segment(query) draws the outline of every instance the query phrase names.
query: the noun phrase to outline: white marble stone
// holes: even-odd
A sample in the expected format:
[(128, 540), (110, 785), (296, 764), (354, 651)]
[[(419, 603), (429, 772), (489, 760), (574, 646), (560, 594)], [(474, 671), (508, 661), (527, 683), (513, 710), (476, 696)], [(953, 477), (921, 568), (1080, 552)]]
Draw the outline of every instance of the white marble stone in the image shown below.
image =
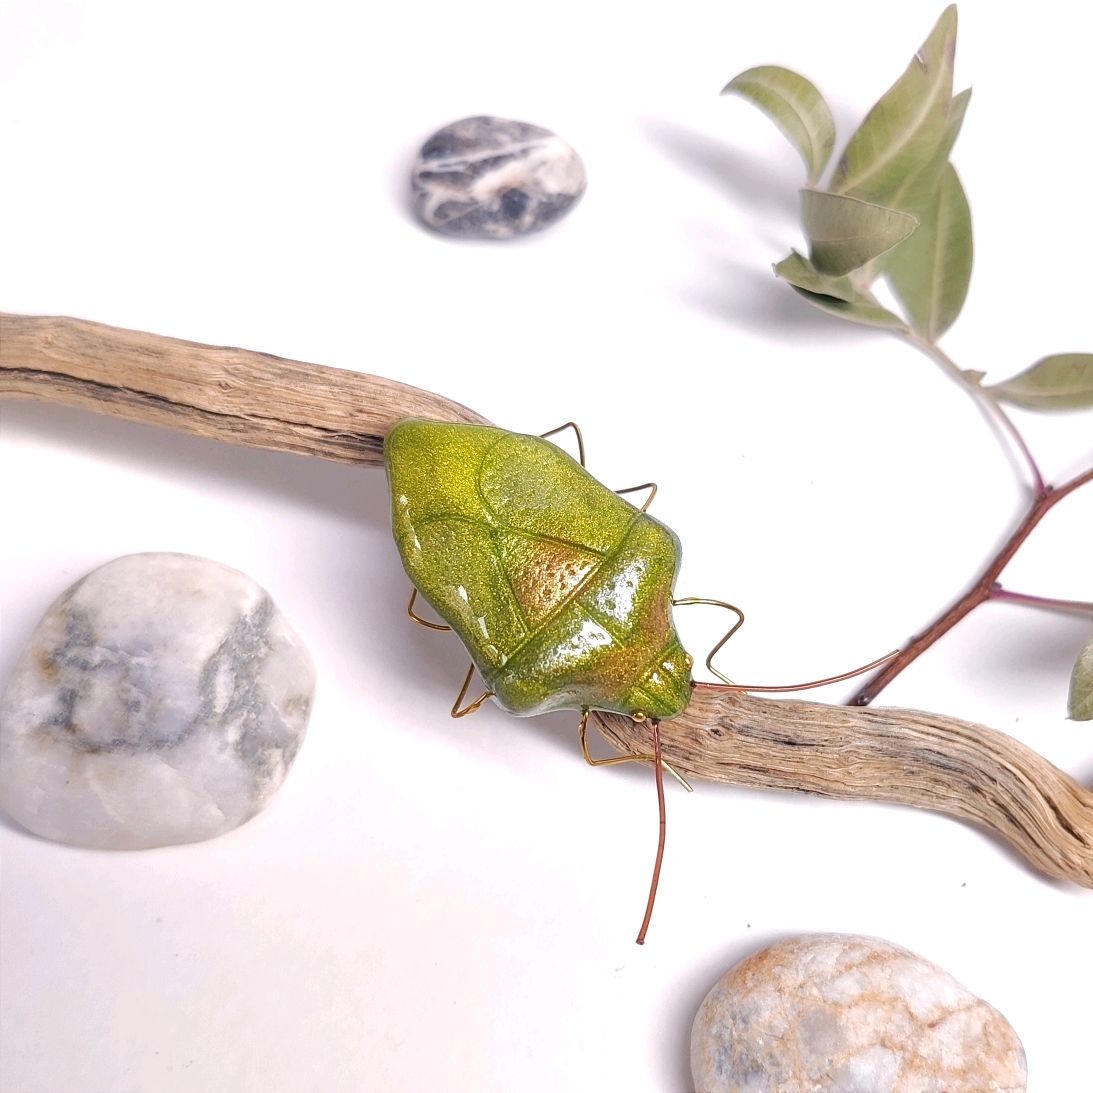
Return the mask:
[(1022, 1044), (1004, 1017), (935, 965), (885, 940), (849, 935), (806, 935), (776, 943), (731, 968), (705, 997), (693, 1025), (691, 1047), (692, 1072), (697, 1093), (938, 1093), (1022, 1093), (1026, 1088), (1026, 1065)]
[(415, 163), (412, 178), (416, 211), (426, 224), (442, 233), (480, 239), (506, 239), (546, 227), (564, 215), (583, 194), (586, 184), (585, 168), (576, 151), (550, 131), (531, 124), (489, 116), (477, 116), (456, 121), (435, 133), (423, 146)]
[(305, 734), (314, 688), (314, 671), (309, 654), (264, 590), (246, 575), (213, 561), (181, 554), (153, 553), (125, 556), (94, 570), (63, 593), (39, 622), (0, 699), (0, 806), (26, 829), (50, 839), (87, 847), (136, 849), (208, 839), (238, 826), (260, 810), (285, 778)]

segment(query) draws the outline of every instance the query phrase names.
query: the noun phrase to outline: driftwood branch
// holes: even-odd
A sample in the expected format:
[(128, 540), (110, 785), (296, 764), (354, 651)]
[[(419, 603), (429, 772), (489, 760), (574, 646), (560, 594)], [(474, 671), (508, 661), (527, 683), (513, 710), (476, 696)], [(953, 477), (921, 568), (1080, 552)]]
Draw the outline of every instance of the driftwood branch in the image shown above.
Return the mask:
[(301, 454), (344, 463), (382, 466), (383, 437), (393, 424), (409, 414), (459, 422), (483, 423), (485, 419), (451, 400), (391, 380), (229, 347), (215, 347), (67, 318), (0, 315), (0, 398), (37, 398), (240, 445)]
[[(1093, 888), (1093, 793), (1018, 740), (986, 727), (933, 713), (905, 709), (834, 706), (804, 701), (774, 701), (720, 687), (698, 686), (684, 715), (660, 726), (665, 759), (685, 775), (760, 788), (778, 788), (842, 799), (871, 799), (931, 809), (993, 829), (1047, 875)], [(648, 751), (648, 729), (620, 715), (598, 713), (599, 729), (613, 746), (625, 752)]]
[[(1045, 874), (1093, 888), (1093, 793), (1018, 741), (989, 728), (935, 714), (897, 709), (837, 707), (811, 702), (770, 700), (715, 687), (699, 686), (686, 714), (661, 726), (665, 758), (689, 776), (757, 787), (786, 789), (839, 798), (881, 800), (931, 809), (993, 829)], [(0, 398), (30, 398), (66, 404), (239, 444), (365, 465), (380, 464), (383, 436), (396, 421), (410, 414), (466, 423), (485, 420), (459, 404), (394, 381), (237, 349), (217, 348), (65, 318), (0, 316)], [(626, 751), (647, 750), (647, 728), (618, 715), (600, 714), (599, 729), (612, 745)]]

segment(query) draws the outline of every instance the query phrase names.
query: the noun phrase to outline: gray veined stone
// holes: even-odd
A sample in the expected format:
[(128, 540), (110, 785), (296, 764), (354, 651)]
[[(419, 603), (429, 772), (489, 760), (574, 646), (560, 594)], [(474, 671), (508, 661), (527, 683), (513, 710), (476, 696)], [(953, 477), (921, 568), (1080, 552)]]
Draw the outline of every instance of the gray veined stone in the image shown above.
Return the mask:
[(804, 935), (773, 944), (731, 968), (706, 996), (694, 1021), (691, 1044), (692, 1075), (699, 1093), (937, 1093), (1025, 1093), (1026, 1063), (1021, 1041), (1003, 1016), (941, 969), (904, 949), (879, 939), (851, 935)]
[(136, 849), (204, 840), (233, 829), (259, 811), (284, 780), (304, 736), (314, 691), (314, 671), (309, 654), (264, 590), (248, 576), (211, 560), (179, 554), (151, 553), (121, 557), (89, 573), (59, 596), (38, 624), (0, 699), (0, 806), (28, 830), (50, 839), (86, 847)]
[(506, 239), (548, 226), (566, 213), (583, 194), (587, 180), (583, 163), (574, 150), (550, 131), (531, 124), (489, 116), (477, 116), (455, 122), (432, 135), (422, 147), (412, 173), (415, 207), (423, 222), (442, 233), (472, 238)]

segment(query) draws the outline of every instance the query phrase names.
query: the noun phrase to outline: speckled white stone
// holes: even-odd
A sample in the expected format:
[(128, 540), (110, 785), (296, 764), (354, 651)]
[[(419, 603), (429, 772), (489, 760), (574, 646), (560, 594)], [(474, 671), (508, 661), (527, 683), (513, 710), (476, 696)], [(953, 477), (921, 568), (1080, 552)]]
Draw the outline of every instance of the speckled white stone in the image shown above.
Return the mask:
[(314, 671), (309, 654), (264, 590), (246, 575), (210, 560), (179, 554), (152, 553), (125, 556), (94, 570), (63, 593), (38, 624), (0, 699), (0, 806), (24, 827), (46, 838), (86, 847), (137, 849), (209, 839), (238, 826), (260, 810), (285, 778), (305, 733), (314, 687)]
[(692, 1029), (691, 1064), (697, 1093), (1022, 1093), (1026, 1088), (1026, 1065), (1022, 1044), (1001, 1014), (969, 992), (943, 970), (908, 951), (883, 940), (849, 935), (806, 935), (773, 944), (730, 969), (703, 1000)]
[(443, 233), (470, 238), (502, 240), (544, 228), (564, 215), (583, 194), (587, 181), (583, 163), (573, 148), (547, 129), (526, 123), (488, 115), (462, 119), (436, 132), (425, 142), (414, 165), (412, 178), (416, 212), (427, 225)]

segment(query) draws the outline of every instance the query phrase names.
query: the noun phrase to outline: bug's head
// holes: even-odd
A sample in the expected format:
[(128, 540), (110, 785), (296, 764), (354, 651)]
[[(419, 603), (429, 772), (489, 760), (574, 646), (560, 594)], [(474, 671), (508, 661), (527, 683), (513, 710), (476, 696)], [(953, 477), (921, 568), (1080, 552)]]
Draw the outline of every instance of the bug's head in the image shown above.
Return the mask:
[(680, 715), (690, 702), (693, 686), (691, 674), (694, 659), (682, 647), (676, 639), (670, 644), (643, 673), (635, 686), (627, 695), (628, 715), (639, 721), (647, 718), (664, 720)]

